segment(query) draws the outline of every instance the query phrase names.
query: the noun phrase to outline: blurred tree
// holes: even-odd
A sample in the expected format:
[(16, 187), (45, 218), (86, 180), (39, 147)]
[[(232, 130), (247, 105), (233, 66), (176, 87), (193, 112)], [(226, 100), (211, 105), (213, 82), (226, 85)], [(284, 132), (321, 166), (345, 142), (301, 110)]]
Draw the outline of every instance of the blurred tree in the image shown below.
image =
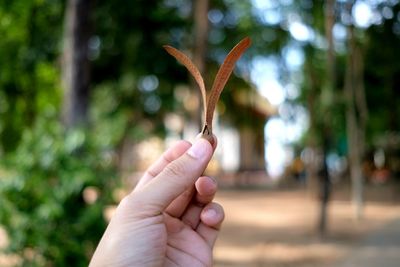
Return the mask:
[[(362, 52), (355, 39), (354, 26), (349, 25), (347, 30), (348, 38), (348, 50), (346, 64), (346, 72), (344, 86), (344, 92), (346, 99), (346, 113), (347, 135), (348, 144), (350, 144), (348, 154), (350, 173), (352, 184), (352, 197), (355, 210), (355, 216), (357, 219), (361, 219), (363, 211), (363, 185), (362, 162), (364, 151), (363, 147), (365, 146), (365, 127), (367, 119), (367, 114), (365, 99), (365, 93), (363, 83), (363, 63)], [(352, 11), (352, 5), (351, 2), (348, 6), (348, 12)]]
[(325, 100), (323, 112), (325, 113), (325, 119), (321, 126), (320, 132), (322, 140), (322, 159), (321, 184), (321, 209), (319, 223), (319, 234), (322, 236), (326, 235), (327, 228), (328, 204), (331, 192), (331, 181), (328, 169), (327, 162), (328, 153), (331, 148), (331, 143), (332, 129), (329, 123), (331, 121), (332, 113), (332, 100), (333, 92), (336, 87), (336, 67), (335, 60), (336, 62), (333, 34), (333, 27), (335, 23), (335, 0), (329, 0), (325, 2), (324, 12), (325, 16), (325, 37), (328, 43), (326, 65), (326, 78), (324, 92), (323, 90), (322, 95), (328, 95), (321, 101)]
[[(5, 251), (18, 255), (21, 266), (46, 266), (50, 265), (65, 266), (70, 265), (85, 266), (104, 230), (106, 223), (103, 214), (104, 205), (112, 203), (111, 193), (118, 183), (112, 176), (114, 172), (112, 156), (110, 154), (110, 142), (103, 142), (101, 136), (77, 129), (68, 131), (59, 123), (61, 96), (59, 63), (64, 1), (27, 1), (0, 1), (0, 30), (2, 37), (0, 41), (0, 66), (2, 70), (0, 77), (0, 146), (4, 154), (0, 158), (0, 200), (2, 208), (0, 210), (0, 224), (6, 229), (10, 242)], [(112, 134), (108, 138), (116, 135)]]
[(308, 186), (312, 195), (320, 200), (320, 210), (317, 225), (318, 232), (322, 237), (326, 235), (328, 220), (328, 208), (331, 192), (331, 180), (328, 168), (327, 161), (328, 154), (335, 149), (335, 141), (340, 133), (339, 129), (333, 122), (338, 121), (338, 113), (334, 112), (339, 100), (336, 96), (338, 90), (337, 86), (336, 55), (334, 44), (333, 28), (337, 17), (336, 5), (336, 1), (331, 0), (324, 2), (314, 2), (311, 7), (304, 8), (300, 5), (297, 7), (301, 13), (304, 20), (310, 24), (315, 36), (323, 36), (326, 41), (326, 46), (322, 47), (318, 45), (315, 38), (311, 40), (304, 47), (305, 54), (304, 73), (305, 78), (304, 80), (302, 94), (299, 99), (306, 105), (309, 112), (310, 120), (310, 125), (306, 137), (306, 145), (310, 148), (311, 156), (307, 165)]
[[(99, 3), (94, 11), (95, 30), (90, 39), (90, 48), (89, 55), (92, 62), (92, 81), (94, 98), (99, 94), (112, 100), (104, 105), (95, 107), (107, 117), (120, 116), (125, 119), (124, 132), (120, 145), (121, 149), (125, 140), (130, 139), (140, 140), (150, 133), (164, 134), (163, 118), (165, 113), (176, 110), (183, 104), (175, 99), (173, 89), (177, 83), (189, 81), (184, 69), (179, 68), (174, 60), (170, 58), (162, 48), (163, 44), (181, 45), (187, 43), (191, 37), (190, 31), (192, 23), (190, 19), (191, 6), (189, 1), (152, 1), (138, 1), (127, 3), (118, 1)], [(142, 128), (145, 132), (140, 136), (135, 135), (134, 128)]]
[[(311, 14), (304, 10), (306, 16), (312, 17), (312, 27), (316, 35), (320, 36), (322, 18), (325, 18), (325, 25), (336, 28), (336, 34), (340, 34), (340, 28), (348, 27), (350, 29), (344, 37), (326, 35), (325, 45), (321, 46), (315, 43), (305, 46), (305, 63), (304, 73), (306, 78), (304, 85), (303, 96), (299, 99), (308, 104), (310, 115), (311, 127), (307, 136), (311, 146), (323, 143), (323, 132), (319, 132), (318, 129), (329, 129), (330, 144), (328, 149), (332, 152), (346, 154), (350, 163), (349, 168), (352, 181), (352, 195), (355, 205), (356, 216), (360, 217), (362, 213), (362, 186), (364, 182), (362, 171), (362, 161), (368, 148), (374, 149), (377, 138), (390, 129), (394, 132), (399, 132), (397, 123), (393, 123), (393, 114), (398, 114), (398, 104), (396, 94), (393, 90), (396, 86), (392, 75), (398, 72), (398, 64), (390, 63), (390, 58), (396, 57), (397, 52), (390, 49), (399, 43), (399, 35), (396, 31), (396, 26), (398, 22), (399, 6), (399, 1), (376, 3), (366, 3), (381, 19), (364, 28), (357, 25), (355, 10), (354, 6), (360, 1), (345, 1), (334, 4), (336, 22), (332, 25), (328, 20), (329, 16), (321, 16), (322, 7), (314, 2)], [(337, 84), (329, 87), (329, 76), (333, 76), (332, 68), (336, 70)], [(342, 138), (347, 135), (347, 140), (345, 149), (340, 145)], [(330, 62), (336, 53), (338, 59), (335, 67)], [(324, 107), (327, 101), (331, 103), (329, 113)], [(319, 93), (319, 88), (327, 88), (331, 87), (333, 91), (324, 90)], [(327, 52), (328, 58), (320, 57), (323, 51)], [(325, 8), (332, 7), (330, 2), (324, 2)], [(326, 72), (321, 68), (325, 63), (327, 67)], [(334, 43), (338, 44), (337, 49), (332, 49)], [(390, 108), (394, 112), (388, 112)], [(347, 129), (343, 126), (347, 124)], [(344, 91), (340, 92), (343, 87)]]
[(86, 266), (106, 226), (104, 206), (113, 203), (112, 196), (113, 190), (118, 184), (113, 177), (115, 173), (112, 160), (99, 139), (96, 132), (89, 134), (80, 130), (70, 131), (66, 134), (63, 126), (55, 120), (50, 120), (43, 118), (38, 118), (31, 130), (24, 131), (23, 137), (17, 150), (13, 153), (9, 153), (6, 158), (1, 160), (0, 198), (1, 202), (0, 217), (0, 224), (7, 232), (10, 242), (5, 252), (18, 255), (19, 266)]
[[(209, 7), (209, 1), (207, 0), (200, 1), (196, 0), (192, 0), (193, 4), (194, 30), (193, 55), (193, 62), (197, 67), (200, 73), (205, 73), (206, 61), (207, 44), (208, 40), (209, 26), (209, 20), (204, 18), (208, 17)], [(198, 132), (202, 131), (201, 130), (202, 124), (202, 114), (203, 114), (201, 109), (202, 105), (199, 100), (197, 109), (194, 115), (193, 121), (196, 121), (198, 128)], [(198, 89), (194, 79), (191, 79), (191, 86), (196, 91), (197, 99), (201, 99), (201, 93)]]
[(57, 67), (58, 48), (61, 29), (60, 19), (63, 15), (63, 1), (32, 1), (18, 0), (16, 1), (0, 1), (0, 33), (1, 37), (0, 46), (0, 67), (1, 71), (0, 78), (0, 151), (7, 153), (16, 149), (26, 128), (31, 128), (38, 116), (51, 117), (56, 116), (60, 102), (59, 77), (59, 71)]
[(68, 0), (66, 8), (65, 17), (63, 45), (64, 43), (62, 69), (63, 69), (62, 76), (64, 90), (63, 111), (63, 116), (64, 122), (68, 127), (80, 125), (84, 125), (88, 120), (89, 83), (90, 83), (89, 62), (89, 38), (91, 34), (91, 24), (90, 22), (92, 1), (78, 0)]
[(365, 73), (364, 75), (367, 101), (369, 109), (369, 119), (367, 125), (367, 134), (366, 141), (370, 144), (376, 144), (376, 139), (387, 131), (394, 132), (400, 132), (400, 126), (399, 118), (400, 114), (400, 89), (400, 62), (393, 59), (399, 56), (400, 35), (400, 4), (398, 0), (391, 3), (381, 3), (378, 7), (379, 14), (386, 14), (385, 19), (379, 25), (373, 25), (366, 30), (364, 39), (365, 53)]

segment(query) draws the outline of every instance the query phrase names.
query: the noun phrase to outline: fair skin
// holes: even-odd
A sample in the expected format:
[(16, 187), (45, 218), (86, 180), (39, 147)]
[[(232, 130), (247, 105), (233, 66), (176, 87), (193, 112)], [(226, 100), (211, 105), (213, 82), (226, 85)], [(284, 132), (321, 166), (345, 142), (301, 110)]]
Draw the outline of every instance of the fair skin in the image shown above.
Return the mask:
[(212, 156), (217, 142), (215, 138), (214, 146), (204, 139), (198, 138), (193, 145), (185, 141), (178, 142), (164, 153), (145, 173), (132, 193), (123, 199), (119, 205), (90, 262), (90, 267), (105, 266), (192, 266), (212, 266), (212, 252), (224, 215), (222, 207), (216, 203), (212, 202), (217, 189), (215, 180), (203, 174)]

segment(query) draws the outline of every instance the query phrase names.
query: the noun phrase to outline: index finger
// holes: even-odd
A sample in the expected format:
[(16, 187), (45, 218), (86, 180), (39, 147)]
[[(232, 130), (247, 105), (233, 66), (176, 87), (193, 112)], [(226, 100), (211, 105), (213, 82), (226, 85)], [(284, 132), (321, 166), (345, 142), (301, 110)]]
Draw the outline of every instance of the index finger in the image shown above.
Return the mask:
[(139, 181), (134, 190), (134, 191), (138, 190), (156, 176), (170, 163), (181, 156), (189, 149), (191, 145), (188, 141), (180, 140), (171, 147), (165, 151), (159, 159), (148, 168), (142, 177)]
[[(135, 191), (139, 190), (143, 186), (155, 177), (170, 163), (181, 156), (190, 148), (191, 144), (190, 142), (181, 140), (176, 143), (173, 146), (163, 153), (161, 157), (154, 163), (149, 167), (139, 181), (134, 190)], [(215, 152), (218, 142), (216, 137), (214, 134), (213, 137), (214, 141), (212, 145)], [(201, 137), (201, 133), (197, 137), (197, 139)]]
[(160, 173), (139, 190), (134, 192), (132, 197), (136, 199), (136, 204), (140, 206), (143, 215), (148, 216), (160, 214), (171, 202), (181, 194), (194, 185), (195, 181), (201, 176), (208, 164), (213, 154), (213, 149), (211, 145), (207, 140), (200, 138), (182, 156), (168, 164)]

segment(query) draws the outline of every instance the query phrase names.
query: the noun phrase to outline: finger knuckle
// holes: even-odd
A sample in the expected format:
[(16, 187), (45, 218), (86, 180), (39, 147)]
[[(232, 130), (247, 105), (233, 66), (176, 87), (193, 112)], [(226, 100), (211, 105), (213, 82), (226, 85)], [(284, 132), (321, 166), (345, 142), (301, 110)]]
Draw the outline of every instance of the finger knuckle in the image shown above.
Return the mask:
[(186, 171), (186, 165), (182, 162), (178, 161), (174, 161), (167, 165), (165, 169), (164, 170), (166, 175), (170, 176), (174, 176), (179, 177), (185, 175)]

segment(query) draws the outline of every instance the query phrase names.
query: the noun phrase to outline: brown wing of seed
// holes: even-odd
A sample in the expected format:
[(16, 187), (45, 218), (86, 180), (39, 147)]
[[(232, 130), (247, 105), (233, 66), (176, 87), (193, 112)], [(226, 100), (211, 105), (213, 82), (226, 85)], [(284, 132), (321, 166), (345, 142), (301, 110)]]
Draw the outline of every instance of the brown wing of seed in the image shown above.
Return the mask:
[(236, 62), (240, 57), (251, 45), (251, 41), (249, 37), (246, 37), (237, 44), (229, 53), (225, 59), (218, 72), (215, 78), (208, 101), (207, 106), (206, 117), (206, 121), (205, 126), (207, 129), (203, 129), (203, 135), (206, 130), (212, 135), (212, 123), (214, 111), (217, 103), (219, 99), (220, 95), (230, 76), (235, 66)]
[(198, 69), (190, 59), (184, 54), (180, 51), (176, 49), (173, 47), (167, 45), (163, 45), (164, 49), (178, 61), (183, 65), (184, 65), (194, 78), (198, 85), (201, 92), (203, 104), (203, 108), (204, 118), (206, 113), (207, 108), (206, 95), (206, 91), (203, 79)]

